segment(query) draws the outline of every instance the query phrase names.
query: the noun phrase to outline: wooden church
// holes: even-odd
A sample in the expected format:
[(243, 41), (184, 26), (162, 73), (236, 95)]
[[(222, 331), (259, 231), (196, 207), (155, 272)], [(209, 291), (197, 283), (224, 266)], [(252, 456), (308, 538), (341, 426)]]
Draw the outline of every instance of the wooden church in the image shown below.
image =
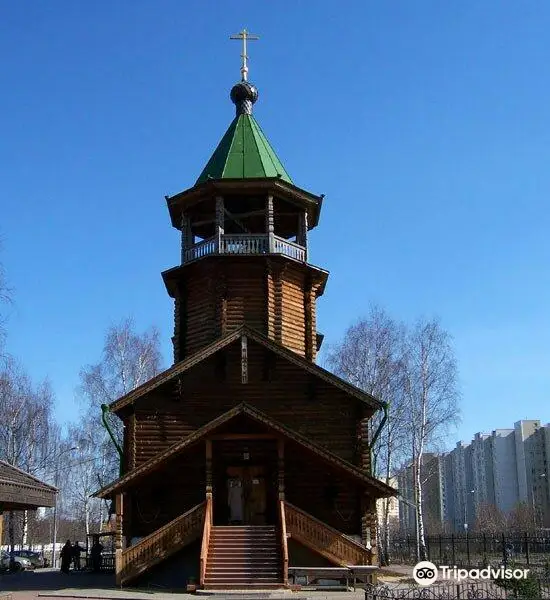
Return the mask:
[(247, 79), (246, 32), (239, 34), (244, 43), (242, 78), (229, 93), (237, 113), (193, 187), (166, 199), (172, 226), (181, 231), (181, 264), (161, 274), (174, 306), (173, 366), (109, 406), (124, 424), (122, 477), (96, 493), (116, 505), (116, 575), (118, 585), (149, 583), (178, 588), (193, 580), (202, 588), (288, 587), (290, 572), (297, 567), (338, 567), (376, 564), (375, 499), (396, 494), (394, 490), (371, 476), (370, 447), (374, 435), (369, 422), (382, 403), (315, 364), (322, 337), (317, 331), (316, 300), (324, 293), (328, 272), (308, 262), (308, 232), (318, 225), (323, 198), (295, 186), (251, 112), (259, 92)]

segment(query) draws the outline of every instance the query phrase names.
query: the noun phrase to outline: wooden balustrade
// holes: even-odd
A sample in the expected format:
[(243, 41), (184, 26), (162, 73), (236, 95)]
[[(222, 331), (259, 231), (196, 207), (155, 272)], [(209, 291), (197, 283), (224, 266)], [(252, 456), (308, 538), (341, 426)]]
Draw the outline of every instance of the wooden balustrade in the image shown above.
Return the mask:
[(283, 567), (283, 583), (286, 587), (288, 584), (288, 572), (289, 562), (288, 551), (287, 530), (286, 525), (285, 504), (284, 500), (279, 500), (279, 515), (280, 527)]
[(235, 235), (228, 234), (221, 236), (220, 254), (264, 254), (268, 252), (268, 236), (265, 234), (243, 234)]
[(184, 252), (184, 262), (189, 262), (203, 257), (209, 255), (218, 253), (219, 241), (217, 236), (210, 238), (202, 241), (188, 248)]
[(200, 537), (203, 527), (206, 511), (206, 502), (203, 502), (139, 541), (122, 552), (120, 562), (117, 566), (117, 581), (122, 585), (133, 579), (152, 566), (167, 558), (188, 544)]
[(300, 261), (305, 261), (306, 257), (306, 249), (303, 247), (293, 242), (284, 239), (277, 236), (274, 237), (272, 253), (281, 254), (285, 255)]
[(210, 538), (213, 522), (213, 505), (212, 496), (208, 495), (207, 497), (202, 542), (200, 560), (200, 587), (204, 586), (205, 580), (209, 546), (210, 546)]
[(282, 254), (300, 261), (305, 261), (307, 257), (306, 249), (298, 244), (279, 237), (266, 234), (220, 234), (200, 242), (184, 250), (182, 259), (185, 263), (199, 259), (212, 254), (238, 254), (243, 255)]
[(371, 565), (371, 553), (367, 548), (298, 508), (284, 501), (286, 527), (289, 535), (293, 538), (341, 566), (356, 565)]

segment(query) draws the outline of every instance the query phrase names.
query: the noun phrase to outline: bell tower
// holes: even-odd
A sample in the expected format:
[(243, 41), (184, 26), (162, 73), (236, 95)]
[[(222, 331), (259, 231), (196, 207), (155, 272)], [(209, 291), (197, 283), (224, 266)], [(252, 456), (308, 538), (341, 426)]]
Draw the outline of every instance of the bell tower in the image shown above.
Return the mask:
[(238, 35), (244, 44), (242, 79), (231, 89), (230, 96), (236, 110), (235, 116), (193, 187), (166, 199), (173, 227), (181, 231), (181, 264), (163, 273), (166, 287), (175, 304), (174, 359), (177, 363), (245, 323), (270, 339), (313, 361), (322, 340), (316, 329), (316, 299), (322, 294), (329, 273), (308, 263), (308, 231), (317, 226), (323, 198), (295, 186), (253, 115), (251, 110), (258, 99), (258, 89), (247, 80), (246, 41), (249, 37), (245, 31)]

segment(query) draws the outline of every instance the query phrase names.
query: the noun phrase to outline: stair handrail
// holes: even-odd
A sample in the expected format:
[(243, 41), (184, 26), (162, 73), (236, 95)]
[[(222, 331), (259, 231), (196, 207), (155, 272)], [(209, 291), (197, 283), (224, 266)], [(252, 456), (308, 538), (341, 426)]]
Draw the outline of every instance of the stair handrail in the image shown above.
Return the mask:
[[(122, 584), (140, 573), (152, 563), (156, 563), (163, 558), (160, 553), (162, 550), (161, 545), (164, 537), (172, 532), (185, 521), (201, 514), (205, 509), (206, 502), (202, 502), (145, 537), (140, 540), (135, 544), (125, 549), (121, 554), (120, 565), (117, 565), (117, 579)], [(138, 559), (146, 555), (146, 560), (139, 563)], [(176, 548), (172, 543), (169, 548)]]
[(287, 527), (290, 537), (294, 537), (303, 542), (307, 542), (305, 535), (300, 535), (300, 531), (293, 530), (294, 521), (300, 520), (313, 526), (319, 537), (326, 537), (331, 536), (336, 542), (335, 547), (331, 546), (328, 550), (323, 550), (320, 546), (318, 539), (310, 541), (317, 547), (315, 549), (328, 558), (340, 563), (342, 566), (366, 564), (371, 564), (372, 560), (372, 555), (369, 549), (313, 516), (299, 508), (285, 501), (285, 516), (291, 517), (286, 519)]
[(213, 521), (213, 505), (212, 496), (208, 494), (206, 501), (205, 515), (200, 560), (200, 577), (199, 582), (201, 587), (203, 587), (205, 583), (208, 554)]
[(284, 500), (279, 500), (279, 514), (280, 524), (281, 538), (281, 542), (283, 561), (283, 583), (285, 586), (288, 585), (288, 564), (289, 566), (288, 549), (287, 532), (286, 523), (285, 504)]

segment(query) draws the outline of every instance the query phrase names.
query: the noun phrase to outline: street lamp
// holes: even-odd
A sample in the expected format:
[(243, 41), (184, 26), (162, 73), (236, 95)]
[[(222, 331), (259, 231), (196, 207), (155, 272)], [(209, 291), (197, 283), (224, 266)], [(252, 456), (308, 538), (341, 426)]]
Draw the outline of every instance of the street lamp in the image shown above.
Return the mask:
[(54, 507), (53, 520), (53, 533), (52, 556), (52, 567), (56, 569), (56, 560), (57, 526), (57, 506), (59, 490), (57, 489), (59, 485), (58, 481), (59, 477), (59, 459), (62, 455), (79, 449), (78, 446), (74, 446), (63, 451), (56, 457), (54, 479), (54, 486), (57, 490), (56, 495)]
[[(468, 531), (467, 507), (468, 501), (468, 497), (469, 496), (465, 495), (464, 506), (464, 529), (466, 534)], [(469, 492), (473, 495), (475, 492), (474, 488)]]

